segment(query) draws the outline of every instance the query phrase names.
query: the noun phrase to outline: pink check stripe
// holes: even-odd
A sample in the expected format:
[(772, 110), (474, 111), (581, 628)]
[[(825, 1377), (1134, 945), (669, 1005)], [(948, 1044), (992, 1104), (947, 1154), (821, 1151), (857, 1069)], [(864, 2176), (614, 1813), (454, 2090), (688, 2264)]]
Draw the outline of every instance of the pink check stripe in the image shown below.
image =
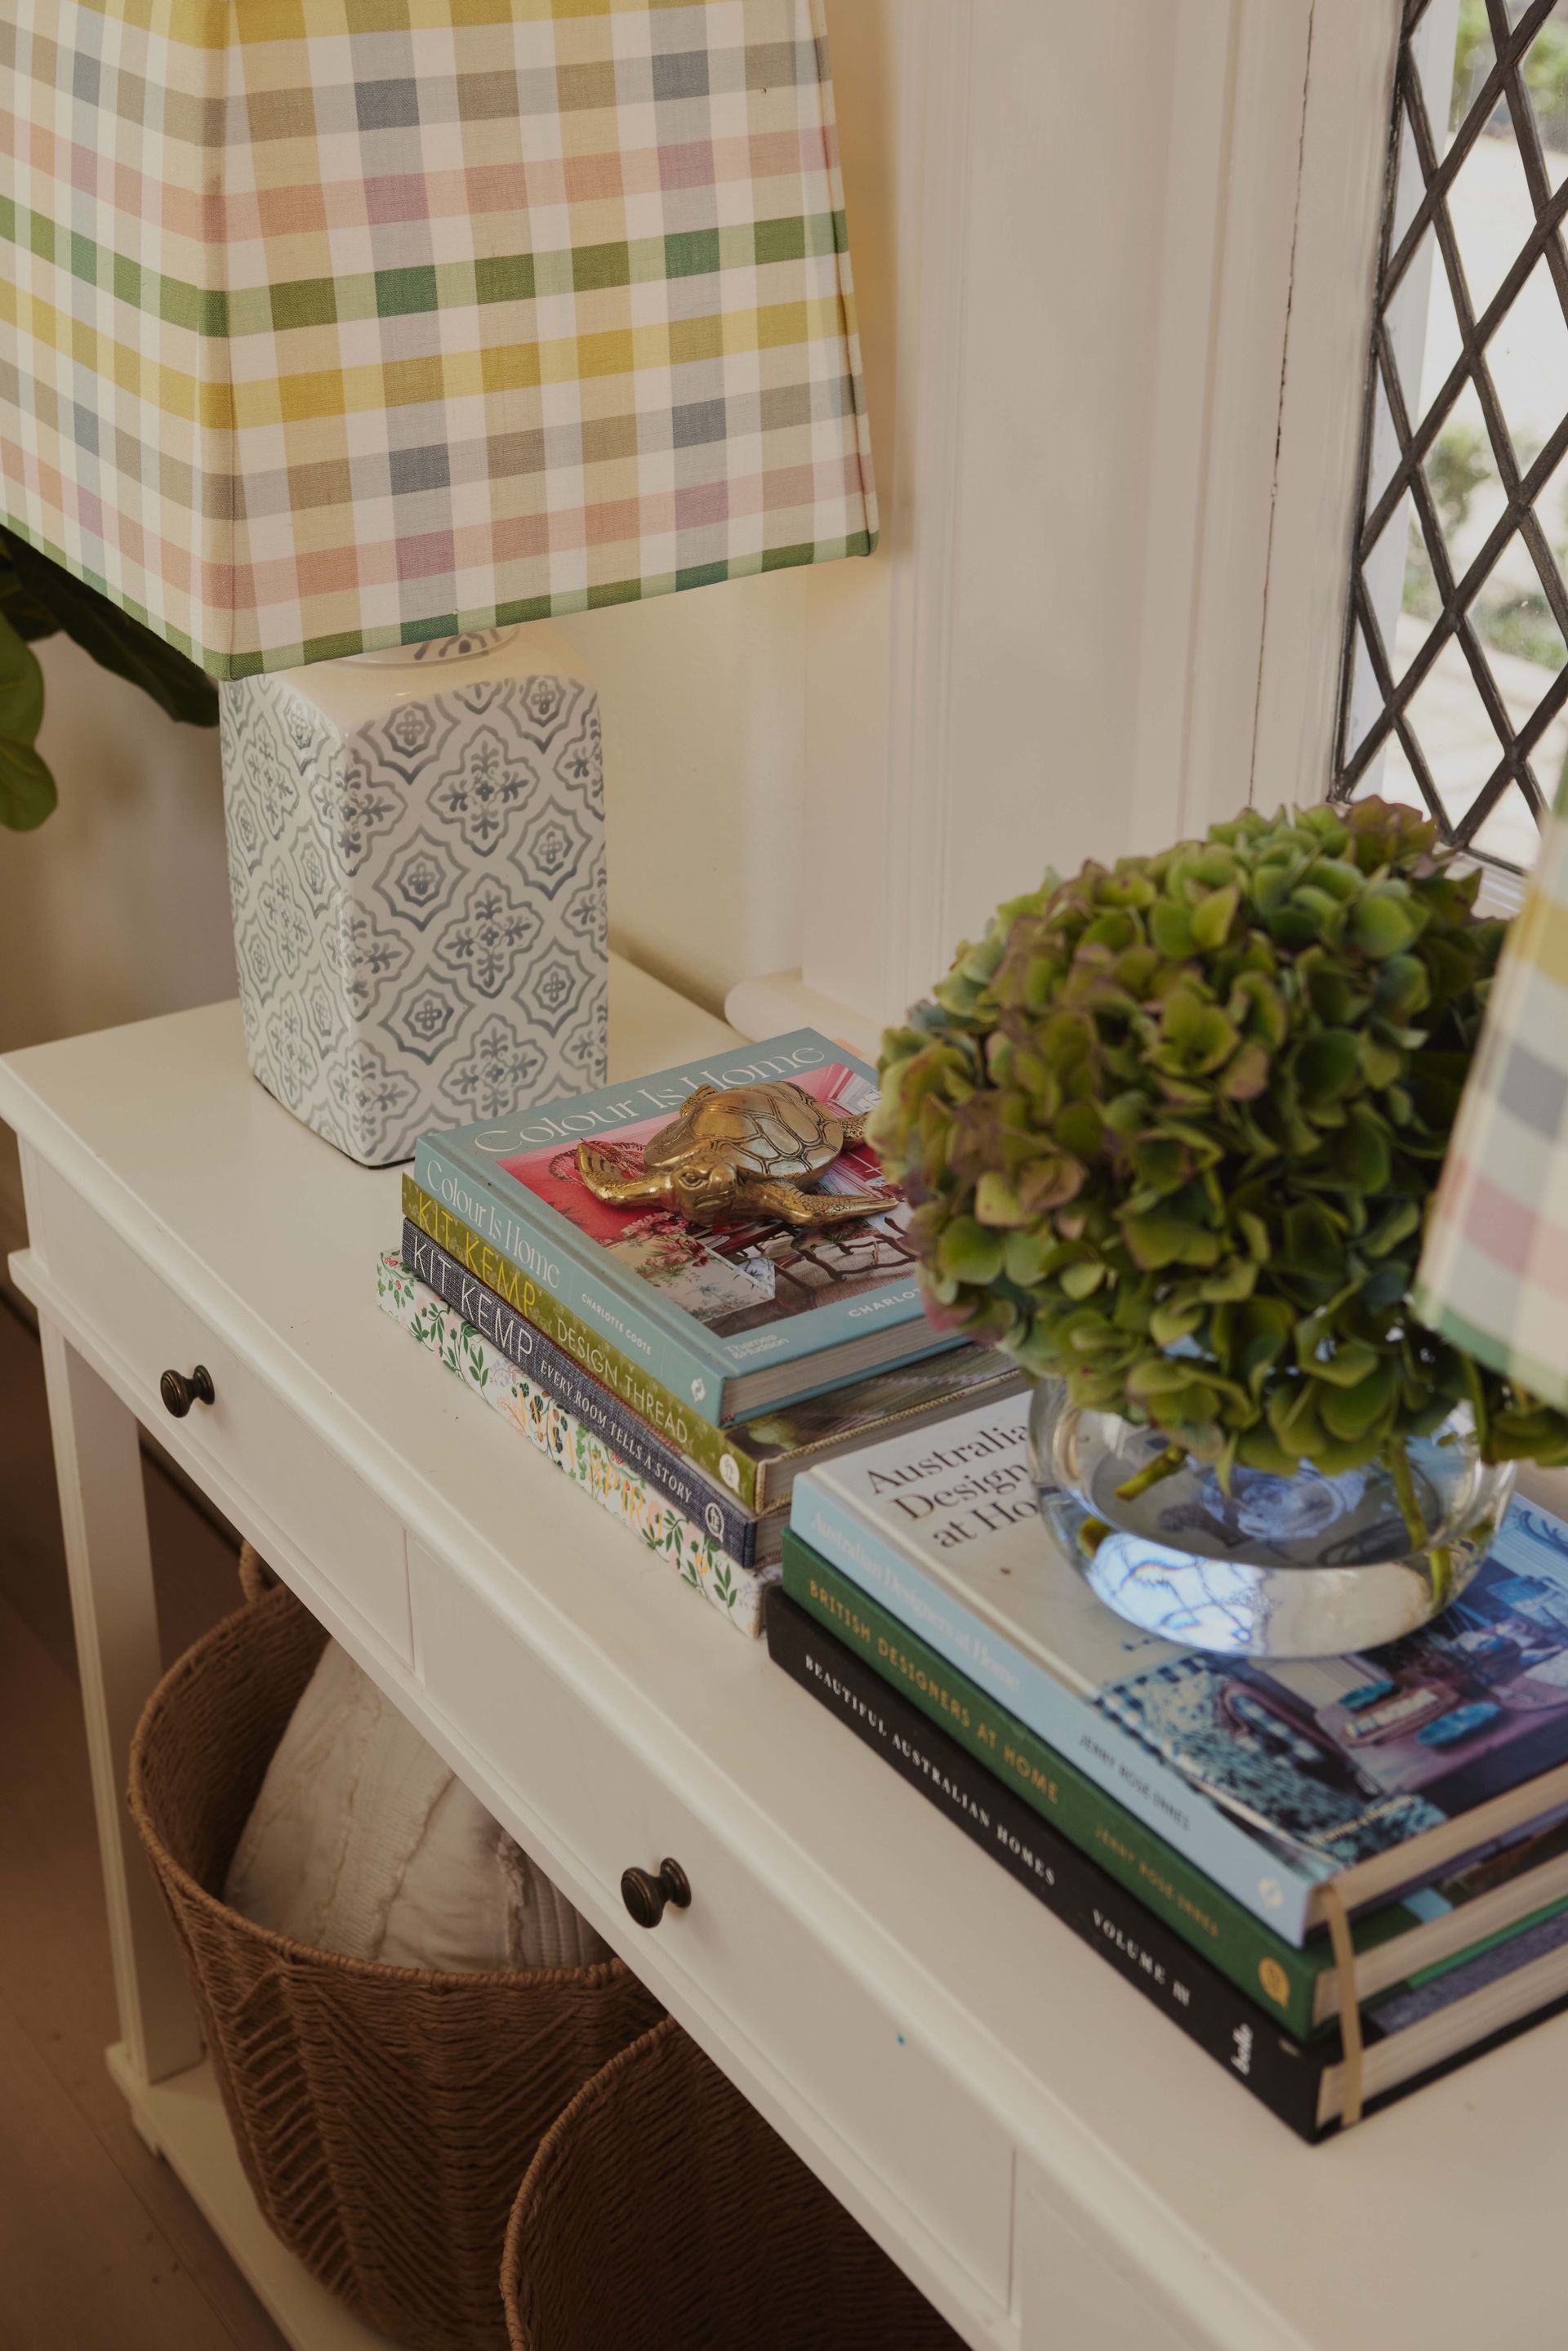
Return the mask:
[(1433, 1219), (1450, 1245), (1474, 1249), (1515, 1276), (1568, 1300), (1568, 1232), (1545, 1219), (1465, 1158), (1454, 1156), (1445, 1171), (1442, 1196)]
[[(797, 183), (802, 174), (825, 174), (830, 164), (821, 128), (636, 149), (571, 158), (546, 157), (414, 174), (329, 178), (266, 190), (204, 191), (150, 177), (124, 162), (109, 165), (95, 152), (37, 126), (23, 126), (23, 161), (40, 172), (107, 197), (131, 227), (152, 222), (169, 234), (198, 243), (237, 243), (312, 231), (343, 231), (393, 220), (455, 219), (610, 198), (659, 195), (666, 190), (773, 180)], [(16, 119), (0, 114), (0, 153), (16, 152)], [(99, 187), (106, 172), (112, 184)]]

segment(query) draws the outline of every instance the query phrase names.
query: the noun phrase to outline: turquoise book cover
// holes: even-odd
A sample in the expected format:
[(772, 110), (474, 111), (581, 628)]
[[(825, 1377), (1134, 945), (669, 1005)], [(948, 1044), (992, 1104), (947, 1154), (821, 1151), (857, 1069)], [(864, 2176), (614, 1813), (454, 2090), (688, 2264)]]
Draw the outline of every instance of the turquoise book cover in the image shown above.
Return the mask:
[(852, 1115), (871, 1109), (878, 1097), (873, 1071), (841, 1046), (808, 1029), (557, 1102), (532, 1106), (507, 1121), (423, 1138), (416, 1154), (416, 1179), (461, 1216), (478, 1207), (486, 1236), (534, 1277), (566, 1297), (567, 1268), (575, 1269), (578, 1296), (612, 1339), (652, 1366), (663, 1354), (661, 1337), (687, 1359), (693, 1392), (706, 1373), (717, 1387), (764, 1368), (804, 1362), (871, 1333), (906, 1332), (905, 1359), (957, 1343), (924, 1321), (905, 1203), (867, 1146), (849, 1146), (816, 1182), (822, 1195), (873, 1193), (886, 1198), (886, 1212), (828, 1228), (789, 1227), (770, 1217), (718, 1228), (697, 1228), (663, 1204), (610, 1205), (590, 1190), (578, 1167), (577, 1144), (589, 1142), (620, 1174), (640, 1176), (645, 1144), (700, 1085), (724, 1089), (784, 1080)]

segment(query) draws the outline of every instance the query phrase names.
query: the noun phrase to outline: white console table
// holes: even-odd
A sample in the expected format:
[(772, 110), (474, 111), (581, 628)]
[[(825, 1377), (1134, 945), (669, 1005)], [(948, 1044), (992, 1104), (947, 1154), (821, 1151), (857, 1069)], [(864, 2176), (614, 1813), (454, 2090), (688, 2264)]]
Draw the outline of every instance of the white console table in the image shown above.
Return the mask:
[[(259, 2223), (205, 2068), (176, 1957), (121, 1802), (130, 1733), (160, 1665), (136, 1439), (143, 1422), (428, 1736), (718, 2063), (975, 2346), (1048, 2351), (1558, 2351), (1566, 2333), (1558, 2250), (1568, 2136), (1568, 2019), (1553, 2022), (1318, 2150), (1303, 2147), (988, 1859), (377, 1311), (371, 1257), (399, 1232), (397, 1174), (360, 1171), (282, 1112), (246, 1074), (236, 1006), (225, 1005), (16, 1054), (0, 1064), (0, 1113), (21, 1135), (32, 1246), (12, 1269), (42, 1325), (123, 2032), (110, 2060), (143, 2133), (168, 2158), (299, 2351), (369, 2351), (374, 2339), (319, 2292)], [(709, 1051), (734, 1032), (622, 965), (613, 978), (612, 1064), (620, 1075)], [(669, 1854), (686, 1868), (694, 1901), (643, 1933), (621, 1906), (620, 1872)], [(176, 1422), (160, 1405), (161, 1373), (209, 1367), (216, 1401)]]

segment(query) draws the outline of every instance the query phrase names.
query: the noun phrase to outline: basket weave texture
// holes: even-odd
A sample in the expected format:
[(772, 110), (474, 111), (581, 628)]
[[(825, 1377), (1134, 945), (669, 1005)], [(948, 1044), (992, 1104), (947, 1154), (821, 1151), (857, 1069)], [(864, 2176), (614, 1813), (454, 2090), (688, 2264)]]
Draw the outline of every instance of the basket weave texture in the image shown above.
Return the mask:
[(439, 1974), (387, 1967), (311, 1949), (253, 1924), (221, 1900), (228, 1865), (275, 1748), (319, 1656), (326, 1633), (284, 1586), (268, 1589), (252, 1555), (242, 1572), (250, 1604), (217, 1625), (172, 1667), (146, 1706), (131, 1751), (130, 1806), (174, 1919), (214, 2071), (247, 2176), (268, 2223), (319, 2281), (367, 2321), (418, 2351), (505, 2351), (497, 2273), (510, 2204), (540, 2138), (581, 2086), (663, 2012), (621, 1962), (521, 1974)]
[(576, 2096), (541, 2143), (517, 2198), (506, 2240), (501, 2283), (513, 2351), (964, 2351), (960, 2338), (672, 2019), (666, 2019), (612, 2060)]

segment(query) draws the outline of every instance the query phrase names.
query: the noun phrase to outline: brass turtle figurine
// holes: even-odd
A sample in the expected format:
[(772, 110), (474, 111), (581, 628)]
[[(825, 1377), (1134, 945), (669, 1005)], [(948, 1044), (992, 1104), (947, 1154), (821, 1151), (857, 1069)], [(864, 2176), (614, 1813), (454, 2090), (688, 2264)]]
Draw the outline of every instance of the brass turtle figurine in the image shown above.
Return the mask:
[(606, 1153), (585, 1142), (577, 1145), (577, 1167), (590, 1191), (610, 1205), (660, 1205), (697, 1225), (714, 1226), (769, 1217), (803, 1228), (885, 1213), (894, 1203), (887, 1197), (866, 1194), (818, 1196), (808, 1189), (848, 1145), (863, 1140), (866, 1119), (821, 1102), (790, 1081), (770, 1081), (728, 1089), (702, 1085), (687, 1097), (675, 1119), (648, 1140), (642, 1176), (626, 1176)]

